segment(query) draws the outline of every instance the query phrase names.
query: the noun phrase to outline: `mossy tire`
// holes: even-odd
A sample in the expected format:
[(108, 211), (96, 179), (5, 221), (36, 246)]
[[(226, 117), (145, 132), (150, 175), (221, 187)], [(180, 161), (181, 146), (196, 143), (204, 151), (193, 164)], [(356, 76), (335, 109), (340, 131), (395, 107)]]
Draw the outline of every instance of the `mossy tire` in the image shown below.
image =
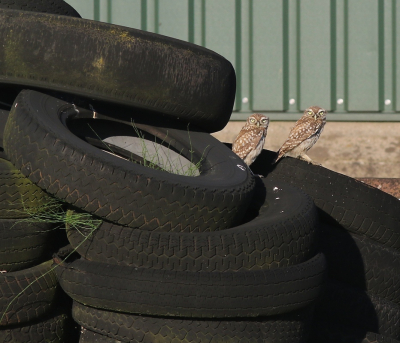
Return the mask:
[(88, 109), (91, 104), (100, 114), (103, 106), (108, 107), (112, 113), (131, 113), (133, 108), (141, 109), (144, 116), (167, 117), (172, 121), (188, 123), (200, 127), (206, 132), (220, 131), (229, 121), (232, 111), (236, 88), (235, 72), (230, 62), (216, 53), (200, 46), (157, 34), (126, 27), (85, 19), (23, 11), (0, 9), (0, 46), (3, 47), (0, 54), (0, 83), (7, 89), (13, 88), (17, 91), (29, 88), (41, 89), (50, 92), (56, 91), (71, 95), (74, 102), (84, 104)]
[(39, 187), (27, 178), (9, 161), (0, 158), (0, 219), (20, 219), (29, 217), (29, 211), (34, 211), (38, 208), (47, 204), (52, 201), (52, 197), (47, 194)]

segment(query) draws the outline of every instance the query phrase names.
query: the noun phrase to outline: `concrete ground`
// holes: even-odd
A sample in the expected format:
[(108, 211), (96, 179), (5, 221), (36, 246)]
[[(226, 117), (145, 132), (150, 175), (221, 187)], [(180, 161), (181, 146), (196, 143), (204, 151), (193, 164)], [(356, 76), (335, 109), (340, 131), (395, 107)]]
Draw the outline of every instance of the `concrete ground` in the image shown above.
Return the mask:
[[(311, 149), (308, 154), (313, 160), (334, 171), (356, 178), (400, 178), (400, 122), (327, 122), (318, 142)], [(286, 139), (295, 122), (287, 122), (271, 121), (269, 127), (264, 149), (277, 151)], [(213, 134), (218, 140), (231, 143), (245, 122), (231, 121), (223, 130)]]

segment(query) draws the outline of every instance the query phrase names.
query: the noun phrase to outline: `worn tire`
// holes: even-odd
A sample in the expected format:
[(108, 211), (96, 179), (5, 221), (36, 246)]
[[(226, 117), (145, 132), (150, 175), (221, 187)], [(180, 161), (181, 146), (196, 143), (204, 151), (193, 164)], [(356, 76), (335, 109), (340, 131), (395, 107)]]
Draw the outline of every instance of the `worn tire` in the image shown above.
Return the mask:
[[(62, 0), (0, 0), (0, 9), (5, 9), (29, 11), (69, 16), (74, 17), (81, 18), (78, 12), (67, 3)], [(10, 108), (19, 90), (14, 89), (3, 84), (0, 88), (0, 108), (8, 111)], [(0, 158), (7, 158), (2, 148), (2, 132), (3, 116), (0, 109)]]
[(324, 219), (337, 223), (342, 227), (354, 233), (366, 236), (386, 246), (400, 250), (400, 203), (398, 199), (377, 189), (352, 178), (335, 172), (320, 166), (312, 165), (300, 160), (289, 157), (285, 157), (276, 164), (272, 165), (276, 153), (264, 150), (252, 166), (253, 173), (266, 175), (267, 179), (284, 181), (301, 189), (310, 195), (319, 209)]
[(34, 267), (10, 273), (5, 273), (0, 275), (0, 313), (4, 316), (0, 323), (0, 325), (6, 325), (26, 323), (41, 317), (50, 311), (55, 304), (58, 285), (55, 273), (51, 270), (52, 262), (48, 261)]
[(325, 322), (316, 320), (314, 323), (308, 343), (379, 343), (400, 343), (400, 341), (389, 337), (359, 329), (351, 327), (348, 327), (329, 322)]
[(320, 248), (326, 257), (328, 268), (328, 274), (331, 278), (364, 290), (369, 293), (391, 301), (400, 305), (400, 254), (396, 249), (389, 248), (366, 237), (349, 232), (336, 225), (323, 223)]
[(229, 343), (233, 342), (248, 343), (276, 342), (285, 343), (298, 343), (306, 341), (312, 320), (312, 308), (308, 307), (294, 312), (276, 316), (256, 318), (252, 320), (241, 319), (223, 320), (207, 320), (175, 319), (160, 317), (139, 316), (96, 309), (74, 302), (72, 313), (74, 320), (85, 329), (81, 336), (86, 338), (80, 342), (88, 341), (89, 336), (98, 338), (99, 342), (105, 341), (116, 342), (130, 342), (134, 343), (145, 342), (155, 342), (172, 343), (176, 342), (189, 343), (201, 342), (206, 343)]
[(57, 236), (53, 224), (41, 223), (36, 223), (32, 224), (23, 222), (19, 220), (7, 219), (0, 219), (0, 270), (7, 273), (29, 268), (51, 258), (51, 254), (55, 251), (51, 249), (56, 245)]
[(42, 189), (35, 185), (27, 178), (10, 162), (4, 159), (0, 159), (0, 219), (18, 219), (27, 218), (29, 215), (26, 210), (32, 210), (45, 205), (51, 201), (51, 197), (42, 190)]
[(86, 329), (86, 328), (82, 327), (80, 336), (79, 337), (79, 343), (122, 343), (122, 341), (114, 339), (104, 335)]
[(322, 321), (333, 323), (337, 325), (360, 330), (367, 332), (372, 332), (398, 340), (400, 339), (400, 306), (383, 298), (369, 294), (359, 289), (331, 280), (327, 284), (324, 292), (315, 311), (315, 317)]
[(108, 108), (110, 113), (124, 114), (130, 119), (133, 107), (140, 109), (142, 113), (137, 115), (145, 118), (150, 115), (156, 118), (167, 117), (172, 121), (188, 123), (200, 127), (207, 132), (220, 131), (227, 123), (231, 115), (235, 96), (236, 82), (235, 72), (230, 62), (216, 53), (200, 46), (168, 37), (135, 29), (84, 19), (21, 11), (0, 9), (0, 46), (4, 47), (0, 52), (0, 84), (18, 90), (32, 88), (72, 94), (74, 103), (83, 103), (88, 109), (91, 104), (100, 113)]
[(74, 300), (86, 305), (113, 311), (162, 316), (213, 318), (252, 317), (285, 313), (304, 307), (311, 303), (319, 296), (325, 277), (325, 259), (321, 253), (306, 262), (293, 266), (271, 270), (236, 272), (178, 272), (119, 266), (77, 259), (67, 263), (62, 263), (60, 257), (55, 256), (54, 261), (59, 266), (55, 269), (62, 289)]
[(34, 91), (22, 91), (16, 100), (6, 125), (4, 139), (5, 151), (16, 166), (38, 186), (60, 199), (95, 215), (116, 223), (146, 230), (175, 231), (191, 232), (221, 230), (238, 224), (245, 213), (253, 194), (255, 183), (254, 179), (242, 160), (209, 134), (184, 130), (157, 128), (153, 128), (153, 133), (164, 138), (169, 137), (170, 146), (180, 151), (190, 159), (201, 160), (200, 176), (194, 177), (177, 175), (149, 168), (114, 156), (85, 142), (76, 136), (61, 123), (59, 113), (77, 115), (73, 105)]
[[(3, 136), (4, 130), (8, 116), (9, 112), (8, 110), (4, 110), (0, 109), (0, 159), (7, 159), (5, 152), (4, 153)], [(0, 105), (1, 107), (1, 103), (0, 101)]]
[(78, 337), (71, 330), (73, 325), (70, 314), (67, 314), (66, 311), (61, 309), (48, 314), (45, 317), (22, 324), (5, 327), (0, 329), (0, 342), (25, 343), (37, 343), (41, 342), (52, 343), (72, 343), (78, 341), (73, 339)]
[(314, 256), (318, 249), (319, 237), (319, 224), (317, 211), (311, 198), (296, 188), (281, 182), (271, 182), (257, 178), (255, 195), (246, 214), (251, 218), (243, 224), (236, 227), (214, 232), (192, 233), (151, 232), (115, 225), (105, 222), (94, 231), (76, 227), (67, 228), (67, 235), (70, 242), (80, 255), (87, 260), (136, 267), (180, 271), (237, 271), (271, 269), (293, 265), (304, 262)]

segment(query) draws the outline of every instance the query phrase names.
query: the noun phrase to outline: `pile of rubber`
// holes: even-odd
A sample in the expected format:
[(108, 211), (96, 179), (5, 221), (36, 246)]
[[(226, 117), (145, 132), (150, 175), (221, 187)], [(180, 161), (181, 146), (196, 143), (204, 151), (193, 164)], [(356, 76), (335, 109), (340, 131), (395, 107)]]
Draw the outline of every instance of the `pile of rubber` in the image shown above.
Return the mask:
[[(235, 96), (235, 74), (231, 64), (220, 55), (196, 45), (134, 29), (82, 19), (73, 9), (61, 0), (24, 1), (0, 0), (0, 129), (3, 149), (0, 164), (0, 311), (0, 337), (6, 342), (285, 342), (393, 342), (400, 337), (398, 321), (399, 233), (400, 206), (397, 199), (336, 173), (289, 158), (272, 167), (273, 154), (265, 150), (254, 165), (253, 172), (267, 176), (262, 179), (255, 177), (240, 158), (209, 134), (223, 128), (229, 120)], [(66, 213), (62, 231), (58, 223), (37, 220), (53, 202), (61, 203), (60, 214)], [(156, 150), (157, 159), (145, 157), (143, 144)], [(72, 215), (87, 220), (71, 221)], [(173, 172), (167, 170), (168, 164), (175, 165)]]
[(320, 250), (327, 258), (328, 279), (323, 295), (318, 301), (314, 314), (313, 327), (309, 343), (326, 342), (398, 342), (400, 338), (400, 201), (388, 194), (366, 185), (359, 181), (318, 166), (310, 165), (302, 161), (290, 158), (286, 158), (276, 165), (272, 165), (275, 153), (264, 150), (252, 167), (254, 172), (266, 175), (266, 182), (284, 182), (303, 190), (312, 197), (319, 211), (321, 222)]

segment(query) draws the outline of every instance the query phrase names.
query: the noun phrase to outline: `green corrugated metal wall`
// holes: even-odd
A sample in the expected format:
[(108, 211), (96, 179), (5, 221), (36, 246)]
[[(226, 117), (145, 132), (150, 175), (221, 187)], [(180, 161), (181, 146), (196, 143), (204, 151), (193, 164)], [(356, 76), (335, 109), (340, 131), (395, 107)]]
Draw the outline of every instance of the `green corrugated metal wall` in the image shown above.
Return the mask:
[(400, 70), (397, 66), (397, 60), (400, 55), (400, 1), (392, 0), (83, 0), (66, 0), (85, 18), (98, 20), (154, 32), (199, 44), (219, 53), (231, 61), (235, 68), (238, 82), (236, 102), (232, 119), (245, 119), (250, 112), (267, 112), (271, 119), (291, 120), (299, 118), (299, 112), (311, 105), (319, 105), (331, 111), (330, 120), (400, 120), (400, 87), (397, 87)]

